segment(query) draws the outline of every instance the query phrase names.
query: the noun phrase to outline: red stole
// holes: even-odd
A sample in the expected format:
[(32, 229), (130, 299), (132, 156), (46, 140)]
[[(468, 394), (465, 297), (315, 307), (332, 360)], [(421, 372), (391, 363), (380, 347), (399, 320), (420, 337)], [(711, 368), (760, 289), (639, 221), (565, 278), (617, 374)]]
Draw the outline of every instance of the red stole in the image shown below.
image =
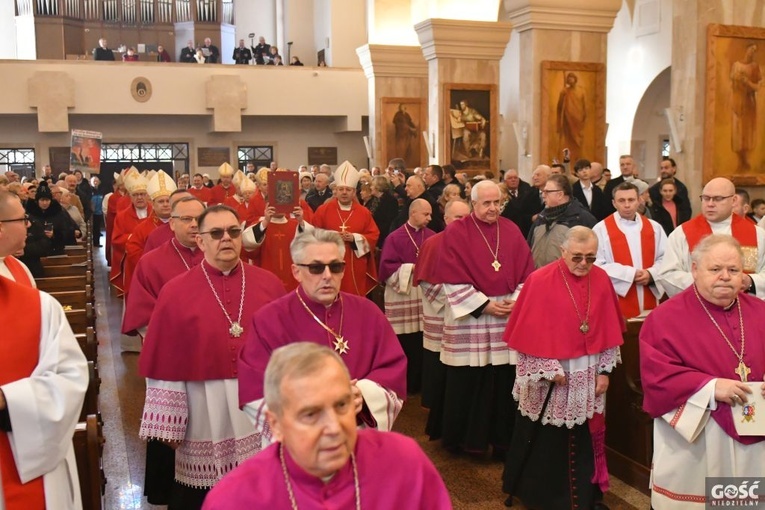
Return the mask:
[[(16, 284), (7, 279), (0, 278), (0, 307), (3, 311), (4, 328), (8, 331), (14, 331), (13, 342), (5, 341), (0, 343), (0, 385), (4, 385), (30, 376), (38, 364), (41, 323), (41, 308), (39, 292), (35, 289)], [(45, 509), (43, 478), (39, 477), (26, 483), (21, 484), (7, 433), (0, 431), (0, 469), (2, 473), (2, 484), (6, 510), (16, 510)]]
[[(618, 228), (614, 215), (610, 215), (605, 220), (605, 224), (608, 234), (615, 262), (628, 266), (634, 267), (626, 235)], [(646, 261), (655, 261), (655, 233), (650, 223), (638, 213), (637, 217), (642, 225), (640, 234), (642, 261), (642, 269), (646, 269)], [(637, 286), (633, 283), (625, 297), (618, 297), (620, 307), (625, 318), (632, 318), (640, 315), (640, 309), (637, 292)], [(653, 310), (657, 305), (657, 300), (647, 285), (643, 292), (644, 310)]]
[[(744, 272), (748, 274), (756, 272), (758, 243), (755, 225), (735, 214), (731, 214), (731, 233), (734, 238), (738, 240), (744, 253), (743, 266)], [(712, 230), (706, 218), (702, 215), (698, 216), (682, 224), (683, 231), (685, 234), (690, 251), (692, 252), (696, 245), (706, 236), (712, 234)]]
[(22, 265), (20, 261), (9, 255), (4, 260), (6, 266), (14, 278), (15, 282), (19, 284), (34, 288), (34, 286), (27, 272)]

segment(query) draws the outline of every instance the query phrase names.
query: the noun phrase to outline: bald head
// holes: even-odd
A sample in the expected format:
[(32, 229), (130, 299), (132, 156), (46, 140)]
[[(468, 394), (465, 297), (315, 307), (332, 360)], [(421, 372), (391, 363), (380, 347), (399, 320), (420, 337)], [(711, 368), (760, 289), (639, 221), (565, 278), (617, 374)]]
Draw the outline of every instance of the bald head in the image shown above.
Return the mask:
[(425, 199), (416, 199), (411, 204), (409, 208), (409, 224), (417, 229), (425, 227), (430, 222), (432, 213), (432, 207)]
[(704, 187), (702, 193), (702, 213), (709, 222), (716, 223), (728, 219), (732, 214), (735, 201), (735, 185), (729, 180), (721, 177), (710, 180)]
[(470, 214), (470, 207), (464, 200), (451, 200), (444, 206), (444, 220), (446, 225), (448, 225), (452, 222), (462, 218)]

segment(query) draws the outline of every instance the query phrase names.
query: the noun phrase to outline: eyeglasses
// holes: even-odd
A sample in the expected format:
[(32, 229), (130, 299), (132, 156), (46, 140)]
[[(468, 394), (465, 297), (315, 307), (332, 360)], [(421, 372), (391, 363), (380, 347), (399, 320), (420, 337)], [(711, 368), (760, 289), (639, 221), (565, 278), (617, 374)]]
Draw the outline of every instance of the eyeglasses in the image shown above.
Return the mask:
[(721, 196), (716, 196), (700, 195), (699, 199), (700, 198), (702, 202), (710, 202), (719, 203), (729, 198), (731, 198), (735, 195)]
[(343, 272), (345, 267), (345, 262), (333, 262), (325, 264), (323, 263), (299, 264), (295, 264), (295, 265), (308, 268), (309, 273), (316, 275), (320, 275), (324, 273), (326, 268), (329, 267), (330, 272), (334, 274), (339, 274)]
[(208, 231), (204, 232), (199, 232), (199, 235), (208, 234), (214, 240), (222, 240), (224, 233), (228, 233), (231, 239), (235, 239), (240, 237), (242, 233), (242, 228), (237, 226), (233, 226), (225, 229), (218, 228), (214, 228)]
[(540, 192), (544, 195), (547, 195), (551, 193), (563, 192), (563, 190), (543, 190)]
[(594, 264), (596, 260), (596, 256), (574, 255), (570, 259), (575, 263), (580, 263), (584, 260), (588, 264)]
[(0, 220), (0, 223), (5, 223), (20, 222), (22, 221), (29, 225), (30, 222), (29, 215), (25, 214), (24, 217), (20, 218), (11, 219), (5, 220)]
[(182, 216), (175, 215), (171, 216), (172, 219), (176, 219), (183, 223), (187, 224), (197, 220), (198, 218), (195, 216)]

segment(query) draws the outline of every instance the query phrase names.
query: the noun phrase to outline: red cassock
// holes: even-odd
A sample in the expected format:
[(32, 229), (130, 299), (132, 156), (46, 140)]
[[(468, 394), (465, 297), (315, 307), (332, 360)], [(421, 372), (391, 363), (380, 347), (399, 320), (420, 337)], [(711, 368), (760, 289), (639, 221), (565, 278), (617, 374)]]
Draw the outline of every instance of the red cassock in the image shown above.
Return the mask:
[(235, 196), (236, 191), (234, 186), (230, 185), (226, 188), (221, 185), (223, 184), (219, 184), (211, 188), (210, 199), (208, 205), (213, 206), (211, 205), (223, 204), (227, 198)]
[(124, 280), (124, 291), (126, 295), (129, 291), (130, 283), (134, 272), (140, 259), (144, 253), (144, 248), (150, 234), (160, 226), (164, 224), (161, 219), (152, 213), (145, 221), (141, 221), (126, 241), (125, 254), (125, 258), (123, 266)]
[[(252, 202), (245, 203), (243, 200), (241, 203), (237, 195), (226, 198), (223, 204), (237, 211), (240, 222), (247, 221), (249, 213), (249, 204)], [(251, 251), (242, 249), (240, 257), (243, 261), (250, 264), (259, 265), (259, 257), (256, 251)]]
[(297, 287), (298, 283), (293, 277), (291, 267), (291, 262), (290, 245), (295, 236), (298, 225), (297, 219), (287, 218), (287, 223), (278, 223), (270, 222), (267, 228), (264, 241), (260, 246), (259, 252), (260, 266), (276, 275), (282, 282), (288, 292), (293, 290)]
[(186, 190), (193, 196), (204, 203), (209, 205), (211, 198), (211, 193), (210, 188), (203, 186), (199, 189), (191, 187)]
[(115, 219), (118, 211), (118, 205), (122, 196), (121, 192), (118, 191), (113, 193), (108, 202), (106, 220), (106, 244), (105, 249), (107, 264), (111, 266), (111, 235), (113, 231)]
[(144, 247), (144, 254), (159, 247), (174, 237), (174, 234), (170, 227), (169, 222), (161, 224), (153, 231), (149, 234)]
[(148, 204), (148, 217), (143, 219), (138, 217), (135, 207), (132, 206), (121, 211), (117, 214), (112, 235), (112, 263), (110, 273), (110, 281), (118, 291), (120, 295), (124, 293), (125, 288), (123, 267), (127, 240), (132, 233), (144, 219), (148, 219), (152, 214), (152, 205)]
[(376, 244), (379, 237), (379, 230), (369, 210), (355, 201), (351, 203), (351, 209), (347, 211), (341, 210), (339, 204), (336, 200), (331, 200), (319, 207), (314, 215), (312, 223), (315, 227), (341, 232), (345, 231), (363, 236), (369, 246), (365, 255), (358, 257), (354, 252), (354, 248), (363, 248), (353, 243), (345, 242), (346, 250), (345, 257), (346, 267), (341, 286), (342, 291), (358, 295), (365, 295), (377, 285), (377, 270), (374, 255)]

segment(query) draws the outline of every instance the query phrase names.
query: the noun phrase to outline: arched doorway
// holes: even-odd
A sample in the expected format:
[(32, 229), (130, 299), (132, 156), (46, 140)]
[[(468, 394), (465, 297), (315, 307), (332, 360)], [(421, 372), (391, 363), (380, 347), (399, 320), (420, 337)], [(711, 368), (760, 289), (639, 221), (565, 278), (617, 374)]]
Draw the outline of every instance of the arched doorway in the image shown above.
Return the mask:
[(671, 68), (668, 67), (657, 75), (646, 90), (640, 101), (634, 117), (632, 132), (631, 153), (637, 164), (639, 177), (650, 183), (654, 182), (658, 174), (659, 163), (663, 155), (669, 155), (669, 126), (664, 112), (670, 105), (671, 75)]

